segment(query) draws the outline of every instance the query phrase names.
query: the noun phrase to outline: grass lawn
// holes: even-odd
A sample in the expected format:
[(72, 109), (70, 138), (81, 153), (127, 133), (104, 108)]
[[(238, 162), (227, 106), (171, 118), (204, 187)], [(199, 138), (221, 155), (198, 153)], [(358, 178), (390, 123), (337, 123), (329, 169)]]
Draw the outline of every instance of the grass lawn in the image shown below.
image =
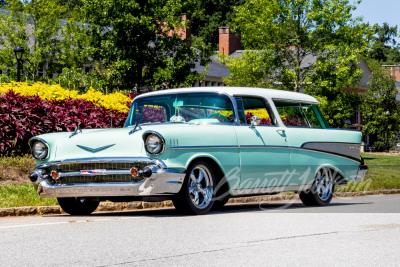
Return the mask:
[[(357, 183), (351, 183), (345, 187), (337, 188), (336, 191), (345, 192), (381, 190), (388, 189), (400, 189), (400, 156), (388, 156), (365, 154), (363, 152), (362, 156), (369, 168), (366, 176), (363, 182)], [(57, 200), (53, 198), (42, 198), (37, 195), (35, 185), (23, 183), (11, 184), (0, 184), (0, 208), (27, 206), (39, 206), (58, 205)], [(23, 171), (27, 171), (31, 164), (28, 156), (24, 157), (9, 159), (0, 159), (0, 164), (11, 166), (14, 168), (23, 168)], [(0, 182), (2, 180), (0, 176)], [(29, 171), (33, 169), (32, 167)]]
[(0, 208), (18, 207), (25, 206), (45, 206), (58, 205), (58, 201), (54, 198), (43, 198), (39, 197), (36, 191), (34, 184), (5, 184), (0, 186)]
[(400, 189), (400, 156), (391, 156), (375, 155), (363, 153), (360, 155), (364, 158), (365, 162), (369, 169), (364, 180), (359, 183), (351, 183), (347, 186), (342, 188), (337, 188), (336, 191), (347, 192), (364, 191), (368, 191), (390, 189)]

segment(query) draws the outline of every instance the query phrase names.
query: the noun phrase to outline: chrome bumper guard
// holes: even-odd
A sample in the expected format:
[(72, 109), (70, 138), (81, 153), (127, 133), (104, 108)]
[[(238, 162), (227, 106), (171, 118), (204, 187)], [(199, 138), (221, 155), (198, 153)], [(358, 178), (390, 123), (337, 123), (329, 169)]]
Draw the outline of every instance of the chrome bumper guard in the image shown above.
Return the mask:
[[(77, 159), (42, 163), (31, 173), (31, 177), (37, 177), (36, 183), (39, 183), (38, 194), (42, 197), (85, 197), (130, 196), (164, 196), (176, 194), (180, 191), (185, 175), (183, 171), (167, 169), (166, 165), (161, 161), (147, 158), (113, 158), (111, 159), (99, 158), (97, 159)], [(137, 182), (114, 182), (100, 183), (58, 184), (47, 175), (43, 173), (43, 170), (52, 166), (60, 166), (66, 164), (78, 164), (81, 163), (129, 163), (136, 164), (145, 162), (148, 176)], [(107, 170), (100, 174), (95, 175), (120, 174), (127, 174), (127, 170)], [(63, 177), (73, 176), (81, 173), (78, 172), (60, 173)], [(139, 173), (143, 174), (144, 170)]]
[(355, 180), (355, 182), (362, 182), (360, 181), (364, 180), (367, 170), (368, 172), (368, 167), (365, 165), (361, 165), (358, 167), (357, 176)]

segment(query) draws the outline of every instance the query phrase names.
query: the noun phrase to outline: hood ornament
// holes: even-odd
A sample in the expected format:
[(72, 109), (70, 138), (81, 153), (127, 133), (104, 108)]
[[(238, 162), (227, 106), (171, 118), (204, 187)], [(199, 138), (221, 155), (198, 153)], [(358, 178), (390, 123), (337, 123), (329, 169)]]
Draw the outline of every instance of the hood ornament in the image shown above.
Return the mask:
[(104, 150), (115, 145), (116, 144), (112, 144), (110, 145), (109, 145), (97, 148), (92, 148), (79, 145), (76, 146), (84, 150), (94, 153)]
[(133, 134), (134, 133), (137, 131), (142, 130), (142, 129), (138, 124), (138, 122), (134, 127), (129, 133), (129, 135)]
[(78, 134), (82, 133), (82, 130), (78, 127), (80, 126), (77, 126), (74, 131), (70, 136), (69, 138), (70, 138)]

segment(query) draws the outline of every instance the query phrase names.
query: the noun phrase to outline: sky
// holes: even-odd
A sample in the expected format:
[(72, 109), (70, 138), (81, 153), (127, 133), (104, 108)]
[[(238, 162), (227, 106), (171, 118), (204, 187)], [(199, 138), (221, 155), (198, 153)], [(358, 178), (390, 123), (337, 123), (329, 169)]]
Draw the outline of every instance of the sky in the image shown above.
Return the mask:
[[(377, 23), (381, 25), (386, 21), (390, 26), (394, 26), (399, 25), (398, 29), (400, 32), (400, 0), (363, 0), (357, 7), (357, 8), (353, 13), (354, 16), (360, 16), (364, 17), (364, 21), (370, 23), (371, 26)], [(354, 3), (354, 0), (350, 0), (349, 3)]]

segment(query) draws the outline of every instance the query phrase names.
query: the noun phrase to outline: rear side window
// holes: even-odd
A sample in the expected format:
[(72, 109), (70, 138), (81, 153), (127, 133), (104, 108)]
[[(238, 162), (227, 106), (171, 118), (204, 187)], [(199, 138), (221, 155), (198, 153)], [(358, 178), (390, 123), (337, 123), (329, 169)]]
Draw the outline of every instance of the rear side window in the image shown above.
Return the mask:
[(238, 108), (239, 117), (242, 124), (251, 124), (251, 119), (253, 116), (257, 116), (261, 119), (260, 125), (276, 125), (276, 121), (274, 118), (270, 108), (268, 104), (265, 100), (258, 98), (245, 97), (241, 97), (236, 99)]
[(321, 122), (321, 117), (319, 113), (316, 105), (310, 104), (302, 104), (297, 102), (287, 101), (273, 101), (276, 107), (281, 119), (285, 126), (292, 127), (304, 127), (319, 128), (323, 128)]

